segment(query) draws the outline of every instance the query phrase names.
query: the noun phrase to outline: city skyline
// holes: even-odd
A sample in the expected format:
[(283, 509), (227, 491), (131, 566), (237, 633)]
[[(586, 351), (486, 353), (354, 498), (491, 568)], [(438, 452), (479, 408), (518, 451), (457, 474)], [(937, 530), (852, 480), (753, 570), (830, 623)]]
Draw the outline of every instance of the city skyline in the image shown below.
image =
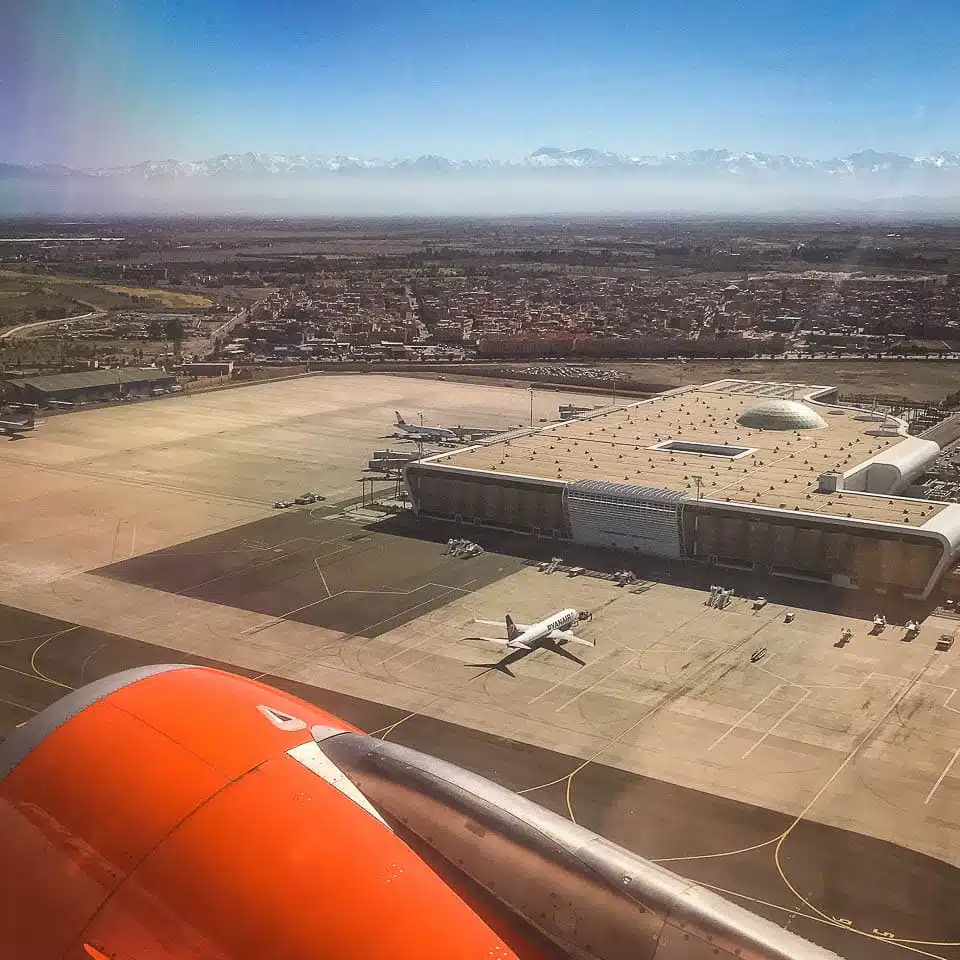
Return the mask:
[(654, 11), (619, 1), (596, 4), (588, 13), (535, 0), (526, 4), (484, 3), (338, 4), (277, 0), (268, 7), (248, 0), (150, 3), (145, 0), (41, 0), (6, 12), (7, 28), (0, 40), (0, 122), (8, 132), (1, 160), (13, 163), (59, 163), (79, 167), (117, 166), (171, 157), (188, 160), (246, 151), (293, 154), (519, 159), (541, 146), (603, 149), (631, 156), (658, 155), (715, 147), (826, 159), (870, 148), (913, 156), (960, 149), (960, 107), (951, 94), (960, 75), (957, 35), (960, 11), (941, 0), (926, 4), (922, 20), (905, 2), (795, 5), (748, 0), (735, 6), (703, 2)]

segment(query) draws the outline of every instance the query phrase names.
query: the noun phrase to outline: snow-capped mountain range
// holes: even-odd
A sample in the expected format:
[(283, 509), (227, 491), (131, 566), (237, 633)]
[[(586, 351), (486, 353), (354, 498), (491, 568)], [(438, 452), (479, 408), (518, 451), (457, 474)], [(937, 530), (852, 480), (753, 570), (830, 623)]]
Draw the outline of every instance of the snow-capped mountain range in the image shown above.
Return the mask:
[(225, 154), (202, 160), (151, 160), (129, 166), (92, 169), (50, 164), (21, 165), (0, 163), (0, 216), (141, 214), (412, 215), (530, 215), (572, 213), (704, 214), (873, 212), (884, 215), (960, 216), (960, 153), (946, 152), (920, 157), (868, 150), (828, 160), (765, 153), (704, 150), (658, 156), (632, 156), (592, 149), (566, 150), (545, 146), (518, 160), (455, 160), (435, 155), (387, 159), (259, 153)]
[(0, 163), (0, 179), (59, 180), (70, 178), (150, 182), (212, 178), (338, 175), (383, 172), (417, 174), (561, 171), (594, 171), (611, 173), (745, 178), (749, 176), (823, 178), (830, 180), (887, 178), (920, 174), (960, 177), (960, 153), (944, 152), (927, 156), (912, 156), (867, 150), (832, 159), (816, 159), (756, 152), (733, 152), (726, 150), (701, 150), (657, 156), (633, 156), (591, 149), (564, 150), (545, 146), (518, 161), (481, 160), (453, 160), (432, 154), (412, 158), (370, 159), (353, 156), (319, 156), (255, 153), (225, 154), (199, 161), (151, 160), (129, 166), (102, 168), (74, 168), (53, 164), (16, 165)]

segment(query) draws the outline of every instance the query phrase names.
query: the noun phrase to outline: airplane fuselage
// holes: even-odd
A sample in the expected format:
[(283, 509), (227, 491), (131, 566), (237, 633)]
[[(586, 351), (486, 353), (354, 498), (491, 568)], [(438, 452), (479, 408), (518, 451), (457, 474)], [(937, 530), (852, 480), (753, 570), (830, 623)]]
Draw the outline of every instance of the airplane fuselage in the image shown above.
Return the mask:
[(400, 414), (396, 411), (396, 427), (409, 436), (416, 438), (428, 440), (458, 441), (459, 437), (453, 430), (447, 428), (426, 426), (407, 423)]
[(453, 431), (443, 428), (437, 428), (423, 427), (406, 424), (400, 424), (400, 428), (407, 434), (414, 437), (421, 437), (425, 439), (448, 440), (458, 440), (457, 436)]
[(566, 608), (539, 622), (530, 626), (509, 641), (507, 645), (515, 647), (530, 647), (550, 636), (553, 631), (565, 631), (579, 621), (579, 612), (573, 608)]

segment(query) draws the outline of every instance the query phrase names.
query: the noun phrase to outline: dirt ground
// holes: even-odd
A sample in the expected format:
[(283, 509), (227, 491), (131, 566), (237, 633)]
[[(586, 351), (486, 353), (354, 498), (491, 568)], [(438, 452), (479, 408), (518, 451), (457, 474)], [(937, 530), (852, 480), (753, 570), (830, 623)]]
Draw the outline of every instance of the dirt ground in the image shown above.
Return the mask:
[(906, 360), (900, 361), (821, 361), (757, 360), (695, 361), (681, 363), (674, 361), (644, 361), (598, 364), (618, 370), (638, 381), (675, 387), (687, 384), (704, 383), (729, 377), (756, 380), (771, 380), (837, 386), (846, 394), (908, 397), (917, 402), (938, 402), (960, 385), (960, 363), (950, 362)]

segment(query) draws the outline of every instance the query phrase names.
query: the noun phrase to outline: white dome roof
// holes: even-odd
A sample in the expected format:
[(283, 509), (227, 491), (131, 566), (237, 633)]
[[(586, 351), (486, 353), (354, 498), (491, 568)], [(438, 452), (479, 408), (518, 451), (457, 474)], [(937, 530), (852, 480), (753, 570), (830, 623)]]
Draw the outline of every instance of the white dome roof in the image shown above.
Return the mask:
[(736, 419), (740, 425), (750, 428), (764, 430), (801, 430), (823, 428), (827, 426), (823, 418), (815, 411), (799, 401), (784, 399), (771, 399), (746, 410)]

